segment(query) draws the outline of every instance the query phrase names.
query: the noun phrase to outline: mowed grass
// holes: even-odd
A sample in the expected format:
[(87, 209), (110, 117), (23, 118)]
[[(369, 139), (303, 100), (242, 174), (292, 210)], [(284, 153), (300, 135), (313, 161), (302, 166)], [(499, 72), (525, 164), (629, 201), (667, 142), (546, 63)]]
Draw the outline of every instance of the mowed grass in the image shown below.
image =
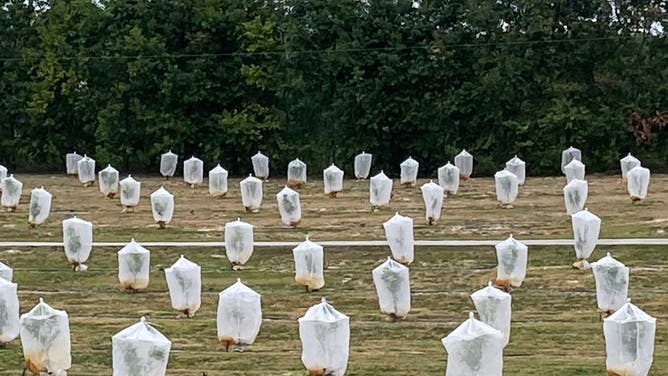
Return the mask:
[[(370, 271), (387, 258), (388, 248), (326, 248), (326, 286), (319, 292), (308, 293), (294, 282), (294, 267), (291, 249), (258, 248), (243, 272), (232, 272), (221, 248), (152, 248), (151, 284), (146, 291), (132, 295), (122, 292), (117, 282), (117, 248), (94, 248), (87, 272), (71, 272), (61, 247), (0, 249), (0, 260), (14, 268), (24, 314), (42, 297), (54, 307), (69, 312), (72, 337), (73, 365), (69, 375), (111, 375), (111, 336), (145, 316), (173, 342), (168, 375), (304, 375), (297, 319), (324, 296), (339, 310), (351, 317), (351, 342), (348, 375), (444, 375), (446, 354), (439, 340), (466, 319), (473, 306), (468, 296), (495, 277), (496, 260), (493, 247), (440, 248), (430, 247), (416, 249), (416, 261), (410, 266), (413, 308), (406, 321), (391, 323), (380, 313)], [(223, 199), (210, 199), (206, 187), (189, 188), (177, 180), (165, 181), (156, 177), (136, 177), (142, 184), (142, 198), (136, 213), (121, 214), (118, 200), (103, 199), (97, 187), (82, 188), (72, 177), (37, 175), (16, 176), (24, 182), (24, 195), (16, 213), (0, 213), (0, 234), (3, 241), (62, 241), (61, 220), (76, 215), (95, 223), (95, 240), (127, 242), (132, 236), (139, 241), (222, 241), (224, 223), (239, 217), (255, 226), (256, 241), (301, 241), (307, 233), (314, 240), (384, 240), (382, 224), (397, 211), (415, 218), (415, 239), (505, 239), (511, 231), (518, 238), (572, 238), (571, 225), (563, 206), (563, 178), (529, 178), (512, 210), (497, 208), (493, 179), (481, 178), (464, 182), (459, 193), (447, 199), (441, 220), (434, 226), (426, 226), (420, 190), (395, 187), (391, 206), (374, 213), (369, 210), (367, 181), (347, 181), (338, 199), (324, 197), (321, 182), (310, 182), (301, 190), (303, 222), (296, 230), (280, 225), (275, 197), (284, 180), (272, 179), (265, 186), (264, 204), (259, 214), (245, 214), (242, 209), (237, 179), (230, 180), (230, 193)], [(574, 256), (572, 247), (530, 247), (529, 268), (526, 283), (513, 292), (513, 322), (511, 341), (505, 350), (505, 375), (605, 375), (605, 348), (601, 321), (596, 308), (595, 287), (592, 273), (570, 269)], [(618, 177), (591, 176), (588, 208), (603, 219), (602, 237), (665, 237), (668, 176), (653, 176), (648, 201), (632, 205)], [(591, 259), (596, 260), (609, 251), (631, 268), (630, 296), (637, 305), (658, 319), (653, 375), (668, 375), (668, 346), (666, 342), (668, 247), (599, 247)], [(217, 294), (238, 278), (263, 296), (264, 323), (256, 343), (243, 353), (224, 353), (216, 341)], [(182, 319), (171, 308), (163, 270), (183, 254), (203, 267), (203, 305), (193, 319)], [(167, 230), (158, 230), (152, 220), (148, 195), (162, 184), (177, 198), (174, 219)], [(50, 219), (43, 225), (30, 230), (26, 223), (30, 188), (43, 185), (55, 195)], [(19, 339), (0, 350), (0, 375), (19, 375), (22, 369), (22, 354)]]

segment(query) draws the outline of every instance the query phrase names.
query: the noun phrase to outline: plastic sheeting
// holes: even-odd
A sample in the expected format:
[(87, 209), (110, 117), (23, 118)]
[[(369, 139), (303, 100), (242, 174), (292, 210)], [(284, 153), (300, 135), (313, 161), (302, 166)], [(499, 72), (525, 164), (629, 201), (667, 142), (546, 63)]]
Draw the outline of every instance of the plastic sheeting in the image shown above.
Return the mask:
[(442, 340), (443, 345), (448, 353), (446, 376), (501, 376), (503, 372), (503, 349), (505, 345), (505, 340), (501, 332), (485, 323), (474, 318), (471, 312), (468, 319)]
[(174, 202), (174, 196), (161, 186), (158, 190), (154, 191), (150, 196), (153, 217), (156, 223), (162, 228), (171, 222), (174, 210), (175, 203)]
[(323, 298), (321, 303), (310, 307), (305, 315), (298, 320), (300, 337), (302, 345), (302, 361), (311, 375), (326, 376), (343, 376), (347, 368), (349, 353), (350, 330), (348, 317), (338, 311)]
[(258, 212), (260, 208), (262, 202), (263, 196), (263, 188), (261, 180), (252, 176), (250, 176), (240, 182), (241, 193), (242, 199), (242, 204), (247, 212)]
[(444, 188), (444, 191), (449, 194), (456, 194), (458, 190), (460, 181), (460, 169), (453, 165), (449, 161), (447, 164), (441, 167), (437, 170), (439, 185)]
[(85, 263), (88, 259), (92, 250), (93, 232), (93, 223), (74, 217), (62, 221), (64, 250), (69, 262), (73, 265), (75, 271), (84, 271), (88, 269)]
[(183, 312), (188, 317), (192, 317), (200, 307), (201, 303), (201, 269), (199, 265), (190, 261), (182, 255), (178, 261), (174, 263), (171, 267), (165, 269), (165, 273), (172, 306), (175, 310)]
[(573, 179), (563, 188), (564, 198), (567, 214), (572, 215), (584, 209), (588, 196), (588, 185), (587, 181), (577, 179)]
[(414, 258), (414, 245), (413, 218), (402, 216), (397, 212), (395, 215), (383, 224), (386, 236), (393, 258), (397, 261), (404, 264), (409, 264), (413, 262)]
[(305, 286), (308, 291), (319, 290), (325, 285), (324, 274), (324, 252), (322, 246), (311, 241), (307, 237), (305, 241), (301, 243), (292, 250), (295, 263), (295, 281), (299, 284)]
[(381, 312), (389, 315), (394, 320), (402, 319), (406, 317), (411, 308), (411, 293), (408, 267), (398, 263), (388, 257), (386, 261), (373, 270), (372, 274), (379, 302)]
[(216, 197), (220, 197), (225, 196), (228, 191), (228, 171), (223, 168), (219, 163), (216, 167), (209, 171), (209, 189), (210, 195)]
[(118, 273), (119, 282), (123, 288), (130, 291), (134, 291), (144, 289), (148, 287), (150, 270), (150, 251), (137, 243), (133, 239), (117, 253), (119, 266)]
[(324, 193), (334, 198), (339, 191), (340, 193), (343, 189), (344, 172), (333, 164), (323, 171)]
[(236, 221), (225, 223), (225, 232), (224, 236), (225, 242), (225, 249), (228, 260), (235, 266), (246, 264), (252, 255), (254, 248), (254, 243), (253, 226), (238, 219)]
[(373, 208), (389, 205), (392, 194), (392, 180), (387, 177), (381, 169), (381, 172), (370, 179), (370, 203)]
[(597, 304), (600, 311), (611, 313), (616, 311), (625, 304), (628, 295), (629, 277), (629, 268), (622, 263), (614, 259), (609, 252), (607, 256), (591, 264), (596, 284), (596, 288)]
[(40, 298), (40, 302), (30, 311), (20, 316), (20, 335), (25, 361), (26, 368), (37, 376), (42, 372), (63, 375), (65, 371), (71, 367), (71, 346), (68, 314), (64, 311), (52, 308)]
[(464, 149), (454, 158), (455, 166), (459, 169), (460, 173), (460, 177), (463, 181), (469, 179), (472, 174), (473, 168), (473, 156)]
[(52, 195), (42, 187), (40, 188), (36, 188), (31, 191), (31, 196), (29, 206), (29, 210), (28, 223), (32, 225), (38, 225), (44, 223), (49, 216), (52, 202)]
[(259, 179), (265, 180), (269, 178), (269, 158), (258, 151), (259, 152), (250, 158), (252, 163), (254, 174)]
[(648, 375), (652, 365), (656, 330), (656, 319), (650, 316), (627, 300), (627, 302), (613, 314), (604, 320), (603, 328), (606, 346), (606, 365), (609, 375), (638, 376), (644, 376)]
[(160, 164), (160, 171), (161, 175), (168, 178), (174, 176), (177, 168), (178, 162), (178, 155), (169, 150), (168, 152), (161, 155)]
[(369, 175), (371, 169), (372, 161), (372, 154), (367, 153), (363, 152), (354, 157), (354, 174), (357, 179), (366, 179)]
[(425, 206), (425, 216), (430, 226), (434, 224), (440, 219), (443, 204), (444, 190), (442, 187), (432, 181), (421, 186), (422, 195)]
[(219, 342), (228, 350), (231, 345), (235, 345), (240, 346), (253, 344), (260, 330), (262, 322), (261, 295), (248, 287), (238, 279), (236, 283), (224, 290), (219, 294), (219, 298), (217, 314), (217, 333)]
[(139, 323), (133, 325), (121, 331), (112, 337), (112, 360), (113, 376), (165, 376), (171, 347), (171, 341), (153, 327), (142, 317)]

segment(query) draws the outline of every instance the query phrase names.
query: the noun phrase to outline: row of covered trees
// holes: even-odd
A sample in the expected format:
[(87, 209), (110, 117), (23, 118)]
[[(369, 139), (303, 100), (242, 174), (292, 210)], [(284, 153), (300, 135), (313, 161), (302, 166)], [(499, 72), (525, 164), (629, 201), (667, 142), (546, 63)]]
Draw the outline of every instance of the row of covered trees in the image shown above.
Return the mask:
[(99, 161), (134, 170), (155, 170), (160, 153), (170, 149), (184, 156), (194, 154), (214, 165), (219, 161), (235, 175), (250, 171), (249, 157), (260, 148), (278, 168), (297, 156), (310, 164), (312, 173), (334, 161), (350, 172), (353, 155), (363, 150), (375, 154), (374, 167), (393, 171), (409, 155), (421, 162), (421, 171), (428, 176), (464, 147), (476, 156), (478, 173), (493, 172), (516, 153), (528, 162), (530, 174), (557, 174), (560, 150), (572, 144), (583, 148), (589, 172), (615, 169), (619, 157), (629, 151), (638, 153), (646, 166), (668, 168), (668, 44), (661, 25), (668, 22), (666, 1), (652, 0), (499, 0), (491, 3), (474, 0), (274, 0), (58, 1), (36, 0), (8, 0), (0, 10), (0, 162), (18, 169), (60, 169), (65, 151), (89, 152)]

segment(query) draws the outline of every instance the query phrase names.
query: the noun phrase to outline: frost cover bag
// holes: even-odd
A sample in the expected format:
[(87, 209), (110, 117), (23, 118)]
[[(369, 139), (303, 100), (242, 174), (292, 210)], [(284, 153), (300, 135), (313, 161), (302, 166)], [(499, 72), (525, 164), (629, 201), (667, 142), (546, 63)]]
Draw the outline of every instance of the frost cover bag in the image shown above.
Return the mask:
[(29, 224), (34, 225), (38, 225), (44, 223), (50, 214), (50, 210), (52, 201), (52, 195), (42, 187), (40, 188), (36, 188), (32, 190), (31, 195), (29, 207), (29, 215), (28, 220)]
[(174, 196), (162, 187), (159, 188), (159, 189), (153, 192), (150, 196), (153, 217), (157, 224), (163, 229), (167, 224), (171, 222), (174, 210)]
[(293, 249), (293, 253), (295, 264), (295, 281), (299, 284), (305, 286), (308, 291), (321, 289), (325, 285), (324, 274), (324, 254), (322, 246), (311, 241), (307, 237), (306, 240)]
[(118, 253), (118, 266), (119, 264), (118, 275), (119, 281), (122, 287), (127, 290), (132, 291), (140, 290), (148, 287), (149, 282), (150, 264), (150, 252), (132, 239), (130, 243), (123, 247)]
[(287, 185), (292, 188), (297, 187), (301, 187), (307, 180), (307, 165), (303, 162), (297, 158), (288, 164), (287, 175)]
[(248, 212), (258, 212), (262, 202), (263, 196), (263, 189), (261, 180), (252, 176), (250, 176), (240, 182), (241, 193), (242, 199), (242, 203), (247, 213)]
[(526, 163), (515, 155), (513, 158), (506, 162), (506, 167), (505, 169), (517, 176), (518, 184), (523, 185), (525, 181), (526, 175)]
[(100, 192), (104, 195), (109, 198), (113, 198), (118, 191), (119, 179), (119, 172), (109, 164), (105, 169), (99, 171), (98, 175)]
[(409, 275), (409, 268), (396, 262), (388, 257), (387, 261), (375, 268), (372, 272), (372, 274), (378, 297), (381, 312), (389, 315), (393, 320), (397, 320), (405, 318), (410, 310), (411, 306), (411, 293)]
[(66, 154), (66, 170), (68, 175), (77, 175), (78, 173), (78, 163), (83, 157), (75, 152), (71, 153)]
[(184, 179), (185, 183), (189, 184), (193, 187), (202, 183), (203, 179), (203, 161), (193, 156), (189, 160), (184, 161), (183, 168)]
[(284, 225), (295, 227), (301, 222), (301, 211), (299, 193), (286, 186), (276, 195), (281, 221)]
[(260, 330), (262, 322), (261, 295), (256, 292), (245, 285), (238, 278), (236, 283), (224, 290), (219, 294), (219, 298), (217, 314), (217, 333), (219, 342), (228, 350), (231, 345), (241, 346), (253, 344)]
[(563, 188), (565, 205), (568, 214), (572, 215), (584, 209), (587, 200), (588, 194), (588, 185), (587, 181), (577, 179), (573, 179)]
[(369, 175), (371, 167), (372, 161), (372, 154), (367, 153), (363, 152), (354, 157), (354, 174), (357, 179), (366, 179)]
[(17, 284), (3, 278), (0, 278), (0, 345), (6, 344), (19, 336), (19, 301), (17, 293)]
[(171, 347), (171, 342), (167, 338), (146, 322), (143, 316), (140, 322), (129, 327), (119, 332), (112, 337), (112, 342), (113, 376), (165, 376)]
[(0, 278), (1, 278), (7, 281), (11, 282), (13, 277), (13, 270), (8, 266), (0, 262)]
[(503, 334), (498, 330), (481, 321), (475, 319), (471, 311), (468, 319), (446, 337), (442, 339), (442, 343), (448, 353), (446, 376), (501, 376), (503, 372), (503, 349), (505, 345)]
[(392, 192), (392, 180), (387, 177), (381, 169), (381, 172), (370, 179), (370, 203), (373, 209), (374, 208), (388, 205), (390, 201)]
[(321, 303), (310, 307), (304, 316), (298, 319), (300, 337), (302, 345), (302, 361), (312, 376), (343, 376), (346, 372), (349, 353), (349, 343), (350, 337), (349, 318), (335, 309), (323, 298)]
[(161, 155), (160, 164), (160, 171), (161, 175), (168, 178), (174, 176), (178, 163), (178, 155), (174, 154), (171, 150)]
[[(7, 173), (8, 171), (6, 167), (1, 165), (0, 166), (0, 182), (7, 177)], [(0, 186), (0, 191), (2, 190)]]
[(627, 175), (627, 189), (632, 201), (639, 201), (646, 198), (649, 184), (650, 180), (650, 170), (646, 168), (638, 166), (630, 170)]
[(499, 243), (495, 246), (498, 263), (496, 285), (506, 289), (509, 287), (520, 287), (524, 280), (526, 275), (528, 252), (528, 247), (522, 243), (513, 238), (512, 233), (507, 240)]
[(410, 157), (404, 161), (400, 165), (400, 184), (403, 185), (415, 186), (416, 184), (419, 166), (419, 163)]
[[(562, 151), (561, 162), (561, 169), (562, 173), (566, 174), (565, 167), (574, 160), (582, 161), (581, 150), (578, 149), (571, 146), (569, 148)], [(584, 180), (581, 177), (580, 180)]]
[(440, 186), (432, 181), (421, 186), (422, 195), (425, 206), (426, 214), (426, 218), (429, 224), (430, 225), (435, 224), (440, 217), (443, 204), (444, 189)]
[(471, 298), (477, 311), (481, 321), (500, 331), (503, 335), (504, 339), (504, 346), (508, 344), (510, 335), (511, 326), (512, 298), (510, 294), (493, 287), (491, 281), (486, 287), (471, 294)]
[(254, 249), (254, 245), (253, 226), (238, 219), (236, 221), (225, 223), (225, 232), (224, 236), (226, 256), (233, 266), (244, 265), (250, 258)]
[(20, 334), (26, 368), (37, 376), (42, 372), (51, 373), (58, 375), (65, 374), (64, 371), (71, 367), (71, 356), (70, 351), (71, 347), (68, 315), (65, 311), (57, 310), (51, 307), (40, 298), (40, 302), (29, 312), (20, 316)]
[(627, 173), (635, 167), (637, 167), (641, 166), (641, 162), (636, 158), (629, 153), (628, 154), (628, 155), (620, 160), (620, 164), (622, 176), (623, 180), (627, 178)]
[(606, 345), (606, 364), (609, 375), (647, 376), (653, 361), (654, 346), (656, 327), (656, 318), (650, 316), (628, 301), (613, 314), (604, 320), (603, 326)]
[(597, 304), (600, 311), (610, 313), (617, 311), (626, 301), (628, 293), (629, 277), (629, 269), (622, 263), (612, 258), (609, 252), (607, 256), (591, 264), (596, 283)]
[(460, 181), (460, 169), (448, 162), (447, 164), (441, 167), (437, 170), (438, 176), (439, 185), (444, 188), (445, 192), (452, 194), (456, 194), (458, 190)]
[(141, 189), (141, 183), (137, 181), (130, 175), (120, 182), (120, 187), (121, 191), (120, 200), (121, 204), (126, 208), (133, 208), (138, 205), (140, 199)]
[(576, 158), (567, 165), (563, 169), (568, 183), (574, 179), (583, 180), (585, 179), (585, 165)]
[(585, 209), (571, 216), (572, 220), (572, 226), (575, 240), (574, 244), (577, 260), (585, 260), (590, 257), (594, 250), (599, 237), (601, 222), (600, 218), (589, 212), (585, 207)]
[(95, 160), (85, 155), (82, 159), (78, 161), (77, 165), (78, 171), (78, 175), (80, 182), (86, 186), (90, 185), (90, 184), (94, 183), (95, 179)]
[(323, 171), (324, 193), (328, 195), (333, 198), (335, 198), (337, 193), (343, 191), (343, 184), (344, 172), (333, 164)]
[(412, 218), (399, 215), (397, 211), (395, 215), (383, 224), (386, 236), (393, 258), (397, 261), (404, 264), (409, 264), (413, 262), (414, 256), (414, 245), (413, 222)]
[(471, 176), (473, 168), (473, 156), (464, 149), (454, 158), (455, 166), (460, 170), (460, 178), (463, 180), (467, 180)]
[(498, 172), (494, 175), (495, 181), (497, 200), (501, 202), (504, 206), (509, 207), (515, 200), (519, 192), (518, 180), (516, 176), (512, 173), (506, 170), (503, 170)]
[(268, 179), (269, 175), (269, 158), (258, 151), (258, 153), (251, 157), (252, 166), (253, 166), (254, 175), (258, 178), (264, 180)]
[(171, 267), (165, 269), (165, 273), (171, 301), (172, 306), (175, 310), (183, 312), (188, 317), (192, 317), (200, 307), (201, 303), (201, 270), (200, 266), (188, 260), (182, 254), (178, 261), (174, 263)]
[(209, 171), (209, 191), (212, 196), (217, 197), (221, 197), (225, 195), (228, 191), (228, 171), (218, 164), (216, 167)]
[(4, 179), (0, 182), (0, 187), (2, 191), (2, 194), (0, 198), (0, 204), (4, 207), (9, 211), (15, 211), (16, 206), (18, 206), (22, 192), (23, 184), (18, 180), (14, 178), (13, 174), (8, 177)]
[(93, 232), (93, 223), (74, 217), (62, 221), (63, 233), (63, 240), (65, 252), (69, 262), (74, 265), (74, 271), (84, 271), (88, 269), (85, 263), (88, 259), (92, 250)]

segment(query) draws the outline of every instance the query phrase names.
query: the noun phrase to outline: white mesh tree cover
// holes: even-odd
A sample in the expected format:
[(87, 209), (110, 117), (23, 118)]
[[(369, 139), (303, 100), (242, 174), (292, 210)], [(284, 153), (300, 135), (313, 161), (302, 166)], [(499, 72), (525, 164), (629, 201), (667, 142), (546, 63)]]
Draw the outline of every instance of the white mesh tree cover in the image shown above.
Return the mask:
[(630, 170), (627, 175), (627, 189), (632, 201), (639, 201), (645, 199), (647, 196), (648, 188), (650, 180), (650, 169), (638, 166)]
[(583, 163), (576, 159), (573, 159), (569, 164), (565, 166), (563, 170), (566, 177), (568, 183), (574, 179), (583, 180), (585, 179), (585, 171), (586, 167)]
[(517, 176), (519, 186), (520, 185), (524, 185), (526, 177), (526, 165), (525, 161), (521, 160), (516, 154), (513, 158), (506, 162), (506, 168), (504, 168)]
[(417, 178), (419, 167), (419, 163), (410, 157), (404, 161), (400, 165), (400, 184), (402, 185), (415, 186), (417, 182)]
[(177, 168), (178, 162), (178, 155), (169, 150), (168, 152), (161, 155), (160, 164), (160, 171), (161, 175), (167, 178), (174, 176)]
[(587, 181), (577, 179), (573, 179), (563, 188), (565, 204), (568, 215), (572, 215), (584, 209), (588, 196), (588, 185)]
[(636, 158), (629, 153), (628, 154), (628, 155), (621, 159), (620, 160), (620, 164), (622, 176), (623, 180), (627, 178), (627, 173), (632, 169), (635, 167), (641, 166), (641, 161)]
[(287, 175), (287, 186), (291, 188), (297, 188), (301, 186), (306, 183), (307, 179), (307, 165), (302, 161), (297, 158), (288, 164)]
[(118, 191), (119, 181), (119, 172), (109, 164), (106, 168), (98, 172), (98, 176), (100, 192), (107, 198), (114, 198)]
[(333, 164), (323, 171), (324, 193), (328, 195), (333, 198), (335, 198), (337, 194), (343, 190), (344, 172)]
[(322, 246), (311, 241), (307, 237), (306, 240), (293, 249), (293, 253), (295, 264), (295, 279), (298, 284), (305, 286), (307, 291), (319, 290), (325, 285), (324, 274), (324, 252)]
[(286, 186), (276, 195), (281, 222), (285, 225), (295, 227), (301, 222), (301, 209), (299, 193)]
[(439, 185), (444, 188), (445, 192), (449, 194), (456, 194), (458, 190), (460, 181), (460, 169), (448, 162), (447, 164), (439, 168), (437, 172), (438, 176)]
[(4, 279), (7, 281), (11, 282), (13, 278), (13, 270), (8, 266), (0, 262), (0, 278)]
[[(8, 171), (6, 167), (2, 165), (0, 165), (0, 182), (7, 177), (7, 175)], [(0, 193), (1, 191), (1, 185), (0, 187)]]
[(203, 161), (198, 158), (191, 156), (191, 158), (183, 162), (183, 170), (184, 182), (192, 187), (202, 184), (204, 171)]
[(238, 219), (236, 221), (225, 223), (225, 230), (224, 238), (225, 242), (225, 249), (228, 260), (232, 263), (234, 269), (246, 264), (252, 255), (254, 248), (254, 241), (253, 226)]
[(243, 346), (253, 344), (260, 330), (262, 321), (261, 296), (237, 279), (236, 283), (224, 290), (219, 294), (219, 298), (217, 314), (217, 333), (219, 342), (225, 347), (226, 351), (233, 345), (242, 350)]
[(52, 195), (42, 187), (40, 188), (36, 188), (32, 190), (29, 206), (29, 210), (28, 223), (33, 226), (41, 224), (45, 222), (49, 216), (52, 202)]
[(395, 321), (405, 318), (409, 312), (411, 307), (411, 295), (409, 273), (409, 268), (395, 261), (389, 257), (386, 261), (373, 270), (372, 274), (379, 302), (381, 312), (387, 314)]
[(430, 181), (429, 183), (426, 183), (420, 187), (421, 189), (423, 199), (425, 206), (425, 216), (429, 225), (435, 224), (440, 219), (443, 204), (444, 190), (441, 186)]
[(118, 276), (121, 286), (126, 290), (132, 292), (148, 287), (150, 274), (150, 251), (133, 240), (125, 246), (117, 253), (118, 257)]
[(92, 185), (95, 181), (95, 167), (96, 161), (88, 156), (84, 155), (82, 159), (77, 162), (78, 173), (78, 177), (81, 183), (86, 187)]
[(594, 250), (599, 237), (601, 223), (601, 219), (589, 211), (586, 208), (571, 216), (574, 236), (574, 245), (576, 256), (578, 260), (574, 266), (583, 269), (587, 269), (589, 266), (586, 260), (590, 257)]
[(454, 158), (455, 166), (459, 169), (460, 173), (460, 177), (463, 181), (469, 179), (472, 173), (473, 169), (473, 156), (464, 149)]
[(520, 287), (525, 280), (528, 260), (528, 247), (524, 244), (516, 240), (512, 234), (505, 240), (495, 245), (497, 259), (498, 263), (497, 270), (497, 277), (495, 285), (505, 289), (512, 287)]
[(17, 293), (17, 284), (3, 278), (0, 278), (0, 346), (8, 343), (18, 337), (20, 328), (19, 319), (19, 299)]
[(188, 317), (192, 317), (201, 305), (201, 270), (200, 266), (181, 255), (178, 261), (174, 263), (171, 267), (165, 269), (165, 273), (172, 306), (175, 310), (183, 312)]
[(171, 221), (173, 216), (175, 204), (174, 201), (174, 196), (161, 186), (158, 190), (154, 191), (150, 196), (153, 217), (155, 222), (159, 225), (160, 228), (165, 228)]
[(112, 360), (113, 376), (165, 376), (171, 347), (171, 342), (162, 334), (154, 328), (142, 317), (139, 323), (137, 323), (121, 331), (112, 337)]
[(263, 196), (263, 184), (261, 180), (250, 175), (248, 177), (240, 182), (240, 186), (242, 199), (242, 204), (247, 212), (258, 212), (260, 208), (262, 202)]
[(80, 155), (75, 152), (66, 154), (66, 171), (68, 175), (78, 175), (78, 162), (84, 157)]
[(506, 170), (498, 171), (495, 175), (494, 174), (497, 199), (505, 207), (510, 208), (514, 202), (518, 195), (519, 191), (519, 186), (517, 177), (512, 173)]
[(210, 194), (214, 197), (221, 197), (225, 196), (228, 191), (228, 171), (223, 168), (219, 163), (216, 167), (209, 171), (209, 190)]
[[(574, 160), (582, 161), (582, 155), (580, 150), (572, 146), (569, 147), (569, 148), (562, 151), (561, 160), (561, 167), (562, 173), (566, 174), (565, 167)], [(579, 179), (583, 181), (583, 178)]]
[(132, 210), (138, 205), (141, 195), (141, 183), (136, 180), (130, 175), (120, 182), (120, 192), (121, 190), (120, 199), (121, 205), (124, 206), (125, 210)]
[(510, 337), (512, 308), (512, 298), (510, 294), (492, 286), (490, 281), (488, 286), (471, 294), (471, 298), (477, 311), (481, 321), (500, 331), (504, 337), (504, 344), (507, 345)]
[(607, 256), (591, 264), (596, 283), (597, 304), (600, 311), (609, 313), (613, 313), (625, 304), (628, 295), (629, 275), (629, 269), (623, 264), (613, 258), (609, 252)]
[(409, 264), (413, 262), (414, 256), (414, 243), (413, 222), (412, 218), (399, 215), (397, 211), (395, 215), (383, 224), (386, 236), (393, 258), (397, 261), (404, 264)]
[(75, 217), (62, 221), (64, 250), (69, 262), (73, 265), (75, 271), (87, 271), (87, 266), (85, 264), (89, 257), (92, 249), (93, 233), (93, 227), (92, 223)]
[(503, 372), (503, 349), (505, 345), (505, 340), (503, 335), (500, 331), (481, 321), (475, 319), (471, 311), (468, 319), (441, 341), (448, 354), (446, 376), (501, 376)]
[(366, 179), (369, 175), (371, 169), (372, 159), (372, 154), (367, 153), (363, 152), (354, 157), (354, 174), (357, 179)]
[(603, 328), (606, 346), (606, 365), (609, 375), (645, 376), (649, 374), (653, 361), (654, 346), (656, 329), (656, 319), (632, 304), (628, 298), (626, 303), (613, 314), (604, 320)]
[(0, 186), (2, 193), (0, 197), (0, 203), (7, 211), (14, 212), (19, 203), (22, 193), (23, 183), (18, 180), (14, 178), (13, 174), (4, 179), (0, 182)]
[(338, 311), (323, 298), (321, 303), (313, 306), (307, 310), (306, 314), (298, 320), (300, 337), (302, 345), (302, 361), (308, 370), (310, 375), (329, 376), (343, 376), (347, 368), (349, 353), (350, 330), (348, 317)]
[(258, 153), (251, 157), (251, 160), (254, 173), (255, 176), (260, 179), (265, 180), (269, 178), (269, 158), (258, 151)]
[(20, 316), (20, 335), (25, 361), (26, 368), (34, 374), (39, 375), (43, 372), (49, 374), (66, 375), (65, 371), (71, 367), (71, 356), (70, 352), (71, 346), (68, 314), (64, 311), (52, 308), (40, 298), (40, 302), (30, 311)]
[(389, 205), (391, 199), (392, 193), (392, 180), (387, 177), (381, 169), (381, 172), (370, 179), (370, 203), (373, 209), (383, 206)]

